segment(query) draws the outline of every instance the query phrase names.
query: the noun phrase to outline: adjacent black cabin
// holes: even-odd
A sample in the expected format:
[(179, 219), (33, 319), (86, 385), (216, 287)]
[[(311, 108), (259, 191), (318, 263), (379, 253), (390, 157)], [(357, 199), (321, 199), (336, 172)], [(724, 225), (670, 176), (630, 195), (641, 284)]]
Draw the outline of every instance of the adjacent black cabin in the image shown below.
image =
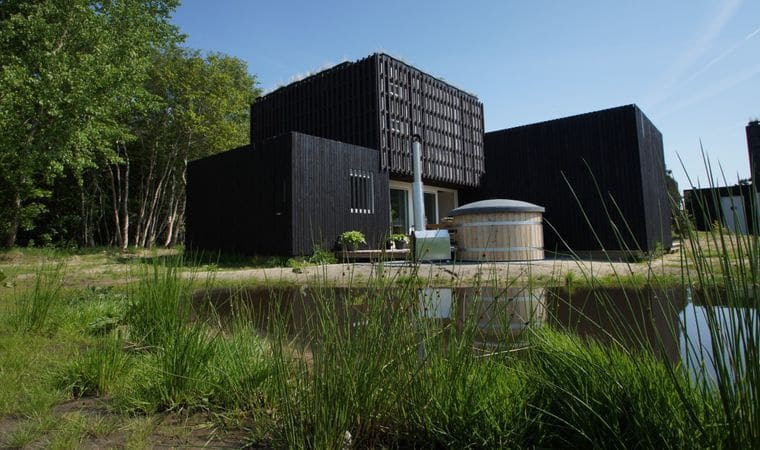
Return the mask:
[(295, 131), (376, 149), (380, 151), (379, 166), (391, 173), (391, 178), (411, 179), (411, 136), (416, 133), (422, 137), (423, 149), (423, 180), (433, 184), (450, 187), (465, 186), (477, 186), (484, 170), (483, 159), (483, 105), (476, 97), (385, 54), (374, 54), (359, 61), (343, 63), (276, 90), (257, 99), (251, 106), (251, 142), (254, 144), (289, 131)]
[(730, 231), (742, 234), (752, 233), (757, 234), (760, 229), (760, 223), (758, 223), (758, 207), (757, 196), (751, 184), (695, 189), (684, 191), (684, 207), (691, 218), (697, 230), (705, 231), (710, 230), (717, 224), (724, 226)]
[(757, 195), (754, 187), (760, 179), (758, 172), (760, 168), (760, 122), (756, 120), (749, 122), (746, 128), (747, 143), (752, 183), (729, 186), (699, 188), (684, 191), (684, 207), (692, 219), (696, 228), (703, 231), (712, 229), (715, 224), (720, 224), (731, 231), (744, 234), (749, 233), (757, 234), (760, 230), (758, 219), (760, 212), (760, 205), (757, 200)]
[(603, 249), (617, 251), (653, 251), (659, 245), (666, 249), (671, 246), (670, 210), (664, 180), (665, 171), (661, 133), (634, 104), (600, 111), (492, 132), (485, 134), (485, 171), (480, 188), (463, 195), (468, 201), (492, 198), (513, 198), (545, 206), (545, 248), (549, 251), (595, 251)]
[(370, 245), (376, 247), (383, 244), (383, 238), (388, 233), (388, 174), (379, 170), (377, 150), (292, 132), (278, 137), (192, 162), (188, 166), (186, 239), (189, 246), (196, 249), (246, 254), (310, 255), (315, 245), (329, 249), (334, 247), (341, 232), (349, 230), (360, 230), (364, 232)]

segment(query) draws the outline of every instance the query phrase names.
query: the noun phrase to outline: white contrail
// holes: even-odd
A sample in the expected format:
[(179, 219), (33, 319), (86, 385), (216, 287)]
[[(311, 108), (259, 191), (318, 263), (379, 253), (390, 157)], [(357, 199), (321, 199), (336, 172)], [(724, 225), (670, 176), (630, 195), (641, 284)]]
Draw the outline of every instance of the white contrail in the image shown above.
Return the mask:
[(741, 72), (733, 74), (713, 84), (708, 88), (696, 93), (692, 96), (676, 104), (656, 116), (659, 118), (667, 116), (677, 111), (709, 99), (733, 88), (760, 75), (760, 63)]
[(670, 67), (664, 76), (658, 88), (648, 95), (644, 102), (650, 107), (655, 107), (660, 104), (671, 96), (676, 85), (681, 84), (681, 79), (689, 72), (692, 67), (708, 49), (713, 41), (722, 31), (730, 20), (734, 15), (741, 4), (743, 0), (733, 0), (723, 4), (721, 9), (717, 13), (714, 18), (700, 34), (700, 36), (687, 51), (681, 54)]
[(756, 35), (760, 34), (760, 27), (749, 34), (742, 40), (735, 43), (719, 55), (711, 60), (698, 70), (679, 84), (686, 84), (696, 78), (717, 63), (736, 51)]
[(754, 31), (750, 33), (750, 34), (746, 36), (745, 40), (748, 40), (759, 34), (760, 34), (760, 27)]

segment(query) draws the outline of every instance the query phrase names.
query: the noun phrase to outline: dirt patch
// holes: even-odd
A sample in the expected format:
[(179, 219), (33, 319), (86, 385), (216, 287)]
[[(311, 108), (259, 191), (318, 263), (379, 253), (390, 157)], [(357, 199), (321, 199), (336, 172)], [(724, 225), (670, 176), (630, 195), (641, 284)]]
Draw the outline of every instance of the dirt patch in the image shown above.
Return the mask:
[(24, 421), (16, 417), (8, 417), (0, 419), (0, 444), (4, 443), (7, 437), (13, 434)]
[(162, 417), (150, 439), (152, 446), (159, 448), (175, 448), (179, 447), (192, 448), (242, 448), (247, 446), (250, 439), (245, 430), (225, 430), (213, 422), (205, 414), (195, 414), (187, 417), (181, 414), (167, 414)]
[[(54, 407), (51, 412), (56, 424), (27, 445), (33, 448), (44, 448), (54, 443), (58, 433), (62, 433), (67, 424), (76, 421), (82, 424), (80, 433), (76, 441), (78, 448), (90, 449), (113, 448), (125, 448), (134, 446), (133, 437), (134, 433), (146, 435), (137, 446), (144, 445), (151, 448), (243, 448), (249, 445), (250, 438), (245, 429), (225, 429), (217, 423), (207, 414), (200, 413), (189, 415), (171, 413), (147, 416), (142, 419), (124, 415), (111, 411), (108, 398), (80, 398), (62, 403)], [(0, 420), (0, 446), (5, 445), (8, 439), (27, 422), (24, 418), (8, 417)]]

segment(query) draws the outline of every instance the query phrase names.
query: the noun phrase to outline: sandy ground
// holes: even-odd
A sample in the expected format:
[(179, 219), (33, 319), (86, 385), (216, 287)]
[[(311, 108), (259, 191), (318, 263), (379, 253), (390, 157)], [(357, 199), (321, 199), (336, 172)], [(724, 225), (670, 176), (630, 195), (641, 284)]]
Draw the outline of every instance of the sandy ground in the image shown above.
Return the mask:
[[(679, 254), (670, 254), (650, 262), (630, 264), (625, 262), (614, 262), (599, 260), (546, 259), (541, 261), (493, 263), (480, 264), (476, 263), (460, 263), (420, 264), (416, 275), (435, 284), (453, 284), (493, 279), (508, 280), (533, 278), (546, 280), (561, 279), (569, 272), (573, 273), (579, 278), (586, 276), (604, 277), (616, 274), (624, 276), (634, 273), (646, 276), (651, 271), (659, 274), (666, 273), (679, 273)], [(415, 269), (411, 264), (401, 261), (395, 261), (382, 264), (363, 262), (304, 267), (299, 269), (283, 268), (222, 270), (215, 273), (216, 280), (283, 282), (295, 283), (326, 282), (341, 285), (368, 279), (381, 275), (388, 278), (412, 276)], [(202, 272), (197, 276), (204, 276), (208, 273)]]
[[(645, 277), (652, 272), (659, 274), (678, 274), (680, 270), (680, 254), (676, 252), (649, 261), (637, 263), (613, 262), (603, 259), (574, 260), (569, 258), (551, 258), (539, 261), (494, 263), (445, 263), (433, 264), (423, 263), (416, 267), (404, 261), (392, 261), (383, 263), (355, 262), (347, 264), (318, 265), (295, 268), (287, 267), (265, 268), (239, 267), (220, 267), (211, 272), (205, 267), (185, 269), (186, 276), (201, 280), (210, 277), (223, 282), (246, 283), (285, 283), (292, 284), (325, 283), (336, 285), (348, 285), (382, 276), (388, 279), (394, 279), (416, 275), (432, 285), (448, 285), (493, 280), (535, 280), (549, 282), (553, 280), (564, 281), (566, 274), (572, 273), (579, 281), (589, 276), (604, 277), (613, 275), (628, 276), (634, 273)], [(120, 255), (107, 252), (82, 256), (70, 256), (52, 262), (64, 264), (64, 285), (69, 286), (99, 286), (123, 284), (133, 280), (139, 266), (131, 263), (138, 261), (148, 263), (157, 255), (144, 252), (133, 255)], [(34, 278), (38, 267), (44, 260), (17, 253), (6, 253), (0, 261), (0, 272), (7, 276), (7, 281), (0, 281), (0, 287), (9, 283), (30, 283)], [(168, 250), (158, 256), (170, 256), (175, 252)]]

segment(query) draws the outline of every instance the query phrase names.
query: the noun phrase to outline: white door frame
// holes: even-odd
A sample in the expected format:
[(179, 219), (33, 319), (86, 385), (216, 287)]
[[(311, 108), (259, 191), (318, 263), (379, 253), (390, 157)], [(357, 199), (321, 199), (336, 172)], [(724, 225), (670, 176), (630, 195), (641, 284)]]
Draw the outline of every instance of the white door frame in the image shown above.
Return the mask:
[[(414, 219), (412, 197), (412, 183), (394, 180), (389, 180), (389, 189), (403, 190), (406, 191), (407, 197), (407, 216), (409, 219), (409, 224), (410, 230), (414, 228)], [(454, 189), (441, 187), (432, 185), (427, 185), (423, 184), (423, 194), (433, 194), (435, 197), (435, 208), (436, 220), (440, 220), (440, 216), (438, 196), (438, 191), (454, 193), (454, 207), (458, 206), (458, 191)]]
[(724, 196), (719, 198), (723, 214), (726, 227), (732, 232), (742, 234), (747, 234), (747, 219), (744, 204), (744, 200), (742, 196)]

